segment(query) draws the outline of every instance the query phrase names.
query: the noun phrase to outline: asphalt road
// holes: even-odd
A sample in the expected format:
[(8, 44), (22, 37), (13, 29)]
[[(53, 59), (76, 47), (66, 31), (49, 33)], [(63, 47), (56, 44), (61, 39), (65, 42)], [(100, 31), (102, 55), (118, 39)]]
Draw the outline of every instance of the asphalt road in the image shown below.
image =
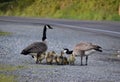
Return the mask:
[[(119, 22), (101, 21), (88, 21), (68, 20), (49, 19), (29, 18), (11, 17), (7, 17), (1, 16), (0, 19), (0, 30), (3, 31), (11, 32), (13, 34), (6, 36), (0, 36), (0, 64), (9, 64), (13, 66), (22, 66), (26, 68), (22, 69), (19, 69), (11, 72), (7, 72), (7, 74), (11, 74), (17, 76), (17, 80), (20, 82), (72, 82), (120, 82), (120, 59), (116, 55), (117, 50), (120, 50), (120, 26)], [(48, 40), (48, 44), (49, 48), (48, 51), (55, 50), (58, 54), (65, 47), (72, 49), (73, 49), (74, 45), (80, 42), (81, 41), (91, 42), (97, 44), (98, 44), (103, 48), (103, 52), (99, 53), (97, 52), (90, 56), (88, 66), (80, 66), (80, 58), (77, 58), (77, 59), (74, 66), (66, 65), (62, 66), (54, 65), (45, 65), (44, 66), (45, 62), (44, 60), (42, 65), (36, 65), (34, 60), (29, 56), (25, 56), (20, 54), (21, 50), (33, 42), (37, 41), (41, 41), (43, 25), (45, 24), (49, 24), (55, 29), (51, 30), (48, 30), (47, 34)], [(0, 72), (3, 73), (5, 72)]]

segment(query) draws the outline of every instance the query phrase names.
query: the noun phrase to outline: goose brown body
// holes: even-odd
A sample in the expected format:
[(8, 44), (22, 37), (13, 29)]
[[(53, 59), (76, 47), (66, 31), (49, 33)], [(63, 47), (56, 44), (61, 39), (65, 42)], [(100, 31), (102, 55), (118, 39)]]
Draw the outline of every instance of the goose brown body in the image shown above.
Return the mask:
[(103, 52), (102, 51), (101, 49), (103, 49), (99, 46), (91, 43), (85, 42), (81, 42), (79, 43), (74, 47), (73, 51), (73, 55), (77, 56), (81, 56), (81, 65), (83, 65), (82, 60), (83, 60), (83, 56), (86, 56), (86, 64), (87, 66), (88, 56), (89, 55), (95, 51)]
[[(43, 29), (43, 34), (42, 41), (40, 42), (35, 42), (31, 44), (22, 50), (21, 54), (26, 55), (30, 54), (30, 56), (31, 54), (33, 58), (34, 55), (35, 53), (36, 55), (36, 63), (40, 62), (38, 60), (39, 55), (40, 55), (45, 52), (47, 51), (48, 47), (46, 43), (46, 38), (47, 40), (46, 34), (47, 28), (51, 29), (53, 28), (49, 25), (45, 25)], [(33, 54), (33, 53), (34, 53), (34, 54)]]
[(46, 44), (43, 42), (35, 42), (29, 45), (29, 46), (24, 49), (22, 49), (24, 50), (20, 53), (26, 55), (30, 53), (41, 53), (45, 52), (48, 48)]

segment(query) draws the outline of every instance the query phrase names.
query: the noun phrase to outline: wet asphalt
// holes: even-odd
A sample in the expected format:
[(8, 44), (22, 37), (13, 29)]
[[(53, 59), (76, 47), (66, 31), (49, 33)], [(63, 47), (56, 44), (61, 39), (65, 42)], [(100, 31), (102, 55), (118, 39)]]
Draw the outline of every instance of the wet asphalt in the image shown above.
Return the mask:
[(12, 22), (0, 21), (0, 30), (3, 31), (7, 32), (11, 32), (11, 34), (9, 35), (4, 36), (0, 36), (0, 64), (8, 64), (14, 66), (22, 66), (26, 68), (22, 69), (18, 69), (9, 73), (18, 77), (16, 78), (18, 82), (120, 82), (120, 58), (117, 58), (116, 53), (120, 48), (120, 38), (117, 34), (117, 36), (113, 36), (108, 34), (105, 34), (98, 32), (78, 30), (79, 29), (64, 28), (60, 26), (53, 25), (51, 26), (55, 29), (49, 30), (48, 28), (47, 32), (48, 46), (48, 51), (54, 50), (58, 53), (65, 48), (73, 49), (75, 45), (76, 44), (83, 41), (87, 42), (91, 42), (100, 45), (103, 49), (103, 53), (97, 52), (89, 56), (88, 62), (88, 66), (80, 66), (80, 59), (79, 57), (77, 58), (74, 66), (72, 65), (46, 65), (45, 61), (44, 59), (43, 64), (35, 64), (35, 62), (32, 58), (32, 57), (28, 55), (29, 56), (21, 55), (20, 53), (25, 47), (32, 43), (37, 41), (41, 41), (42, 35), (43, 24), (28, 24), (18, 23)]

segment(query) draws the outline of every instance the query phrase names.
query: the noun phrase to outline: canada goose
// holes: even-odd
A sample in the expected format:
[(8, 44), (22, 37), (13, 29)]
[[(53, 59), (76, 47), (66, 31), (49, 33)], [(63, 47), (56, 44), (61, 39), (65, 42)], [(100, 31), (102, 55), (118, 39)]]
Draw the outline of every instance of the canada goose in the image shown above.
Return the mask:
[(68, 59), (69, 65), (74, 65), (74, 63), (76, 59), (75, 60), (75, 55), (71, 54)]
[(43, 59), (45, 59), (46, 52), (45, 54), (45, 52), (43, 53), (40, 55), (39, 54), (38, 61), (41, 63)]
[[(43, 53), (42, 54), (38, 56), (38, 62), (40, 62), (41, 63), (44, 58), (45, 60), (46, 53), (45, 52)], [(36, 56), (38, 55), (31, 56), (34, 58), (35, 62), (37, 57)]]
[(64, 52), (61, 51), (61, 55), (59, 57), (59, 64), (62, 65), (63, 65), (63, 60), (64, 56), (63, 58)]
[(60, 56), (56, 55), (53, 60), (54, 63), (59, 64), (59, 57)]
[(73, 53), (73, 50), (69, 50), (68, 48), (63, 48), (64, 50), (63, 49), (64, 53), (65, 53), (70, 56), (68, 58), (69, 65), (74, 65), (74, 63), (76, 59), (75, 60), (75, 55), (71, 54)]
[(46, 56), (46, 63), (48, 64), (52, 64), (54, 59), (55, 53), (55, 51), (51, 51), (53, 52), (48, 52)]
[(77, 43), (73, 50), (73, 55), (77, 56), (81, 56), (81, 65), (83, 65), (82, 60), (83, 60), (83, 56), (86, 56), (86, 64), (84, 65), (87, 65), (88, 58), (88, 54), (89, 55), (95, 51), (97, 51), (102, 52), (102, 48), (100, 46), (90, 43), (86, 42), (82, 42), (78, 44)]
[(62, 60), (62, 65), (66, 65), (69, 64), (67, 57), (64, 56), (64, 51), (61, 51), (61, 53), (60, 57)]
[(63, 65), (68, 63), (67, 58), (63, 56), (64, 54), (64, 52), (62, 50), (61, 53), (59, 56), (57, 54), (55, 58), (57, 64), (59, 65)]
[(55, 54), (54, 55), (52, 63), (60, 65), (67, 65), (68, 63), (67, 57), (64, 57), (63, 54), (64, 54), (61, 50), (61, 54), (59, 55), (54, 52), (51, 54)]
[(32, 54), (32, 58), (35, 54), (36, 56), (36, 65), (38, 63), (38, 59), (39, 55), (40, 55), (45, 52), (46, 52), (48, 47), (47, 48), (46, 38), (47, 40), (46, 34), (47, 28), (51, 29), (53, 28), (49, 25), (45, 25), (43, 31), (43, 33), (42, 42), (35, 42), (29, 45), (29, 46), (22, 50), (21, 54), (26, 55), (30, 54), (31, 56)]
[(63, 57), (63, 65), (65, 65), (69, 64), (67, 57)]
[(52, 59), (52, 64), (56, 64), (58, 62), (56, 61), (57, 55), (55, 51), (52, 51), (51, 54), (53, 56)]
[(50, 52), (48, 52), (46, 56), (46, 63), (48, 64), (52, 64), (52, 55), (51, 57)]
[(57, 65), (61, 65), (62, 64), (63, 56), (61, 55), (56, 54), (56, 57), (55, 55), (54, 60)]

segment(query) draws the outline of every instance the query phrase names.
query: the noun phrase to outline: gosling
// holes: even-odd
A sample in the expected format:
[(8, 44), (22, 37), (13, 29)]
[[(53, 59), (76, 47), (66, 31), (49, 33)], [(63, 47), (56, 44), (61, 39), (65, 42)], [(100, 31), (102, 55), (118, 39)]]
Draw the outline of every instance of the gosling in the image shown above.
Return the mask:
[(46, 53), (44, 51), (44, 53), (39, 56), (38, 55), (38, 60), (40, 63), (40, 65), (45, 58)]
[[(42, 54), (38, 56), (38, 63), (40, 63), (40, 65), (45, 58), (46, 53), (45, 52), (43, 53)], [(37, 58), (35, 54), (34, 57), (32, 54), (32, 59), (33, 57), (36, 62)]]
[(64, 51), (63, 53), (62, 50), (60, 56), (56, 55), (55, 58), (55, 62), (56, 60), (57, 65), (67, 65), (68, 63), (67, 57), (62, 56), (64, 55)]
[(76, 59), (75, 60), (75, 55), (71, 54), (68, 59), (69, 63), (69, 65), (74, 65), (74, 63)]
[(68, 59), (66, 58), (68, 57), (63, 57), (63, 65), (68, 65), (69, 63)]
[(52, 65), (55, 53), (55, 51), (51, 51), (53, 52), (48, 52), (46, 56), (46, 63)]

